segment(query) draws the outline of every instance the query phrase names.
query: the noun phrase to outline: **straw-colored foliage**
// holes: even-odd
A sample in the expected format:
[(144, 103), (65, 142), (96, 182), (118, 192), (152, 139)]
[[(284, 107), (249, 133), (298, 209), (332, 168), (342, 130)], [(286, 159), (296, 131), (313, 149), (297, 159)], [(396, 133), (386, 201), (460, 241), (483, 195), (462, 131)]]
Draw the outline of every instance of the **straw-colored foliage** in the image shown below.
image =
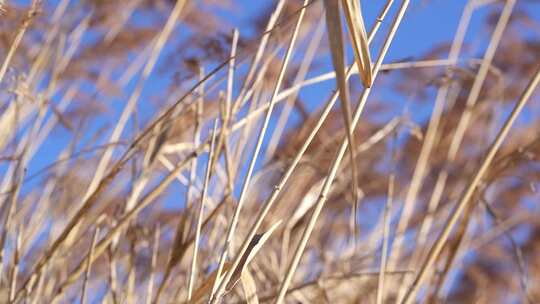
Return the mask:
[(0, 303), (540, 303), (540, 215), (538, 187), (540, 182), (540, 16), (535, 1), (500, 0), (438, 1), (280, 0), (274, 1), (90, 0), (29, 1), (0, 0)]

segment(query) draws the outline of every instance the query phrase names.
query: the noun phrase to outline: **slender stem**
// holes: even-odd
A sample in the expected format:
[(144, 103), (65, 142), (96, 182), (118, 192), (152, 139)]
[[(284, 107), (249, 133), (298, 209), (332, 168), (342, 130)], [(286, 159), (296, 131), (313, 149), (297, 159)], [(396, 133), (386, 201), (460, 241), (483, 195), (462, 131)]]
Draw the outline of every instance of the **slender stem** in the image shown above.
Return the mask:
[[(331, 188), (333, 181), (337, 174), (338, 169), (347, 147), (347, 140), (345, 139), (341, 145), (338, 153), (335, 157), (328, 175), (323, 186), (314, 210), (304, 231), (301, 239), (288, 270), (279, 290), (279, 295), (275, 303), (281, 304), (284, 300), (288, 287), (297, 268), (306, 246), (322, 208), (327, 199), (327, 196)], [(373, 70), (373, 80), (377, 75), (387, 52), (409, 4), (410, 0), (404, 0), (385, 40), (382, 48)], [(352, 128), (354, 128), (358, 122), (361, 114), (364, 108), (372, 88), (365, 88), (361, 96), (352, 121)]]
[(211, 165), (215, 150), (216, 135), (217, 125), (217, 120), (215, 120), (213, 126), (212, 137), (209, 155), (206, 170), (201, 201), (198, 212), (196, 227), (195, 238), (195, 242), (193, 252), (193, 257), (191, 265), (188, 286), (188, 301), (192, 300), (191, 299), (192, 293), (196, 275), (196, 269), (198, 252), (202, 227), (204, 207), (208, 192), (208, 187), (211, 174)]
[(84, 304), (86, 303), (86, 293), (88, 285), (89, 278), (91, 270), (92, 258), (99, 234), (100, 229), (96, 228), (94, 233), (88, 255), (86, 267), (81, 295), (81, 303)]
[(160, 232), (160, 228), (159, 224), (155, 227), (154, 236), (152, 251), (151, 264), (151, 270), (149, 276), (147, 289), (146, 300), (145, 304), (151, 304), (152, 299), (152, 295), (154, 287), (154, 282), (155, 272), (157, 264), (158, 251), (159, 247)]
[[(287, 170), (283, 175), (279, 183), (275, 185), (273, 190), (269, 197), (263, 205), (263, 207), (259, 212), (254, 223), (249, 231), (242, 244), (239, 251), (233, 261), (231, 267), (226, 276), (221, 282), (217, 292), (218, 294), (224, 291), (225, 287), (230, 280), (232, 276), (239, 264), (243, 256), (258, 230), (262, 224), (264, 219), (269, 212), (271, 208), (276, 202), (282, 190), (296, 168), (307, 149), (330, 113), (332, 108), (337, 101), (338, 93), (336, 90), (330, 98), (323, 109), (321, 115), (313, 127), (303, 144), (299, 149)], [(376, 22), (369, 35), (368, 40), (370, 42), (372, 41), (379, 28), (382, 21), (386, 16), (389, 10), (392, 0), (390, 0), (380, 13), (379, 17)], [(351, 65), (347, 71), (347, 77), (349, 77), (353, 74), (355, 65)]]
[(284, 58), (271, 98), (269, 102), (269, 106), (261, 129), (258, 136), (258, 140), (249, 165), (246, 177), (244, 181), (238, 202), (230, 225), (229, 226), (225, 243), (220, 259), (216, 278), (218, 278), (214, 283), (211, 296), (211, 302), (215, 302), (219, 298), (220, 294), (215, 297), (219, 281), (227, 255), (228, 249), (232, 241), (242, 206), (245, 200), (245, 197), (258, 156), (260, 150), (267, 130), (271, 115), (277, 99), (278, 94), (285, 76), (285, 72), (291, 57), (303, 18), (304, 17), (308, 0), (304, 0), (303, 6), (304, 6), (299, 15)]

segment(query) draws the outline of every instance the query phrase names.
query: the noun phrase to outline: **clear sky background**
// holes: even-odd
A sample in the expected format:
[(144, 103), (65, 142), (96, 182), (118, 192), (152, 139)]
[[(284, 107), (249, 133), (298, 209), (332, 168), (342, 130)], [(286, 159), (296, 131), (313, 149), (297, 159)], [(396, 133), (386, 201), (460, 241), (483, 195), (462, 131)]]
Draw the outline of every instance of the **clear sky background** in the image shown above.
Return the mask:
[[(414, 60), (420, 58), (428, 52), (435, 46), (450, 41), (454, 35), (464, 7), (467, 1), (463, 0), (424, 0), (420, 1), (411, 1), (411, 5), (386, 57), (385, 62), (391, 62), (407, 60)], [(234, 27), (240, 28), (240, 35), (253, 36), (253, 32), (249, 26), (256, 16), (260, 15), (264, 8), (275, 5), (273, 1), (241, 0), (230, 0), (234, 10), (216, 8), (215, 13), (221, 16), (230, 23), (229, 28), (222, 28), (222, 32), (215, 35), (230, 33)], [(471, 58), (482, 54), (487, 44), (491, 30), (483, 26), (486, 18), (493, 4), (483, 9), (476, 10), (467, 33), (465, 41), (467, 45), (463, 58)], [(144, 101), (159, 96), (172, 80), (174, 69), (167, 71), (161, 68), (167, 55), (166, 48), (151, 76), (150, 80), (145, 87), (138, 106), (142, 113), (151, 113), (152, 104)], [(38, 157), (32, 162), (30, 174), (37, 168), (42, 168), (56, 159), (58, 154), (69, 140), (65, 136), (71, 136), (58, 129), (47, 141)], [(334, 80), (324, 82), (301, 91), (301, 97), (307, 101), (306, 106), (313, 109), (320, 107), (334, 86)], [(136, 81), (132, 81), (126, 89), (125, 94), (117, 99), (113, 107), (117, 112), (109, 112), (103, 117), (95, 121), (91, 129), (95, 131), (107, 125), (113, 124), (119, 116)], [(362, 7), (368, 29), (372, 26), (383, 1), (362, 1)], [(540, 1), (520, 0), (517, 8), (527, 10), (540, 20)], [(411, 114), (418, 119), (426, 118), (431, 112), (430, 106), (431, 102), (426, 102), (426, 108)], [(310, 71), (310, 75), (315, 75), (333, 70), (329, 58), (327, 65), (316, 70)], [(382, 30), (377, 36), (373, 44), (372, 53), (376, 55), (383, 37)], [(396, 1), (385, 23), (389, 24), (392, 15), (397, 9), (400, 1)], [(183, 25), (178, 25), (174, 35), (183, 35), (187, 29)], [(384, 92), (375, 91), (372, 95), (383, 97), (398, 98), (398, 96), (389, 96)], [(144, 17), (135, 15), (135, 22), (148, 22)], [(52, 9), (58, 1), (43, 1)], [(20, 0), (12, 2), (28, 6), (29, 0)], [(92, 39), (91, 35), (87, 35), (88, 42)], [(380, 78), (384, 82), (384, 74)], [(432, 96), (427, 98), (433, 100)]]
[[(413, 0), (404, 21), (401, 25), (384, 63), (416, 60), (422, 58), (436, 46), (450, 42), (454, 36), (462, 13), (467, 1), (463, 0)], [(214, 7), (212, 12), (226, 20), (228, 25), (221, 28), (219, 33), (206, 33), (210, 36), (228, 35), (235, 27), (239, 28), (241, 37), (254, 38), (255, 34), (251, 27), (253, 20), (263, 12), (265, 8), (275, 5), (275, 1), (243, 0), (228, 0), (233, 9)], [(167, 46), (143, 91), (138, 108), (141, 120), (145, 123), (154, 118), (157, 110), (155, 100), (167, 100), (166, 88), (170, 87), (178, 68), (174, 66), (167, 70), (166, 57), (175, 51), (172, 46)], [(62, 128), (56, 128), (46, 140), (28, 166), (27, 177), (35, 177), (25, 183), (21, 193), (32, 190), (41, 183), (40, 175), (35, 176), (57, 160), (59, 155), (76, 135)], [(495, 3), (475, 11), (465, 39), (465, 45), (462, 60), (482, 56), (493, 28), (485, 26), (486, 19), (495, 7), (501, 9), (501, 2)], [(103, 144), (108, 138), (136, 82), (135, 77), (118, 97), (111, 101), (112, 105), (108, 111), (93, 121), (85, 128), (88, 134), (82, 136), (81, 148), (101, 129), (98, 144)], [(402, 96), (397, 94), (375, 89), (369, 102), (383, 99), (392, 101), (395, 106), (394, 114), (398, 115), (403, 112), (409, 98), (422, 99), (424, 106), (409, 114), (418, 122), (424, 122), (430, 115), (434, 99), (435, 87), (425, 96)], [(334, 79), (305, 89), (300, 94), (308, 110), (313, 111), (321, 107), (335, 86)], [(386, 1), (365, 0), (361, 1), (367, 28), (370, 29), (381, 7)], [(540, 25), (540, 0), (518, 0), (516, 11), (525, 10), (532, 14), (536, 25)], [(394, 0), (394, 5), (384, 24), (383, 30), (378, 33), (372, 47), (372, 58), (376, 57), (387, 28), (400, 2)], [(333, 70), (330, 60), (330, 54), (327, 49), (323, 54), (323, 64), (310, 71), (309, 75), (313, 76)], [(184, 37), (190, 34), (189, 28), (180, 22), (172, 37)], [(172, 208), (182, 208), (174, 198), (179, 196), (177, 192), (170, 194), (167, 205)], [(145, 14), (134, 14), (133, 23), (145, 24), (152, 21), (145, 18)], [(540, 35), (538, 31), (531, 30), (521, 33), (528, 39), (538, 40)], [(49, 10), (43, 11), (47, 15), (59, 0), (43, 1)], [(91, 43), (96, 37), (89, 33), (83, 38), (83, 43)], [(2, 176), (6, 171), (8, 163), (0, 163), (0, 172)], [(83, 89), (91, 93), (96, 89), (87, 84), (83, 84)], [(19, 5), (29, 5), (29, 0), (10, 1)], [(387, 81), (391, 77), (383, 74), (376, 81)], [(132, 137), (134, 132), (128, 130), (124, 132), (124, 138)], [(52, 102), (57, 104), (62, 94), (53, 97)], [(381, 119), (388, 120), (392, 117), (375, 118), (367, 116), (365, 119)], [(207, 71), (217, 64), (216, 62), (204, 67)], [(292, 119), (289, 124), (294, 125), (300, 121)], [(323, 36), (323, 47), (326, 47), (326, 36)], [(204, 166), (204, 161), (200, 161), (200, 171)], [(353, 62), (349, 49), (349, 63)], [(235, 85), (235, 92), (239, 91), (239, 84)], [(350, 83), (359, 83), (356, 77)], [(295, 58), (300, 58), (302, 54), (298, 53)], [(272, 121), (270, 127), (274, 127), (275, 121)], [(50, 117), (54, 113), (48, 113), (46, 117)], [(444, 59), (445, 53), (438, 59)], [(264, 164), (260, 161), (259, 168)], [(185, 190), (179, 189), (180, 194)], [(135, 58), (136, 54), (130, 54)]]

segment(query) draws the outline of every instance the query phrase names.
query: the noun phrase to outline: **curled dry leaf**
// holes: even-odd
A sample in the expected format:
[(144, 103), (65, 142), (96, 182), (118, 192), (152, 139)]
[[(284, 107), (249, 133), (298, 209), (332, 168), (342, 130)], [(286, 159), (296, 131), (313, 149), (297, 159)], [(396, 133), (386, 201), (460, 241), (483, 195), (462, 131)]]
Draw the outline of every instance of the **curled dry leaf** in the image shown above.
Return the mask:
[(349, 30), (351, 40), (358, 69), (362, 82), (365, 87), (371, 87), (372, 83), (372, 77), (371, 60), (367, 35), (359, 3), (355, 0), (342, 0), (342, 2)]
[(160, 123), (158, 134), (152, 140), (150, 146), (150, 151), (147, 162), (146, 161), (147, 166), (151, 166), (158, 155), (162, 149), (162, 148), (166, 142), (169, 134), (170, 129), (169, 126), (164, 126)]
[[(275, 229), (281, 224), (281, 220), (274, 224), (265, 232), (261, 234), (256, 234), (248, 247), (236, 269), (235, 269), (232, 277), (230, 281), (227, 285), (227, 291), (232, 290), (237, 283), (239, 279), (245, 279), (245, 275), (243, 274), (246, 270), (247, 266), (253, 259), (264, 244), (269, 238)], [(189, 304), (201, 303), (205, 295), (209, 295), (217, 275), (217, 271), (215, 269), (194, 293), (192, 299)], [(231, 271), (231, 263), (227, 262), (224, 265), (222, 274), (219, 279), (220, 281), (226, 276), (228, 271)], [(253, 281), (251, 282), (242, 282), (243, 285), (253, 283), (253, 289), (255, 285)], [(253, 298), (251, 302), (247, 303), (257, 303)]]
[(326, 14), (326, 21), (328, 32), (328, 36), (330, 43), (332, 61), (336, 74), (336, 78), (340, 96), (342, 113), (344, 117), (349, 145), (350, 156), (351, 160), (351, 171), (354, 207), (354, 213), (356, 214), (358, 195), (357, 189), (358, 189), (355, 155), (355, 145), (354, 141), (353, 130), (351, 126), (352, 122), (351, 111), (351, 105), (345, 70), (344, 47), (343, 37), (341, 23), (341, 18), (339, 10), (339, 2), (332, 0), (325, 0), (324, 3)]

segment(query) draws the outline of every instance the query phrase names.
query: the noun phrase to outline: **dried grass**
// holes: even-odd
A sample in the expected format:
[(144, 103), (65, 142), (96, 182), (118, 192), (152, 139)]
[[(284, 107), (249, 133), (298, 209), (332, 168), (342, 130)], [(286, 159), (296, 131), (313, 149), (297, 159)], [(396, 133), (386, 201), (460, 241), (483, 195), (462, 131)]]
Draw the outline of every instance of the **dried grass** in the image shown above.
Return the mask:
[[(70, 1), (22, 3), (16, 0), (0, 2), (0, 43), (3, 55), (0, 70), (0, 303), (17, 303), (412, 303), (416, 302), (495, 303), (540, 301), (540, 228), (537, 204), (540, 167), (538, 40), (534, 38), (539, 26), (529, 2), (470, 0), (464, 7), (451, 41), (433, 43), (425, 53), (394, 61), (387, 59), (416, 9), (419, 16), (433, 4), (405, 0), (376, 3), (354, 0), (278, 1), (260, 9), (262, 13), (240, 24), (236, 18), (218, 12), (238, 10), (238, 3), (215, 1)], [(362, 15), (368, 5), (379, 9), (376, 20)], [(438, 27), (418, 18), (417, 25)]]

